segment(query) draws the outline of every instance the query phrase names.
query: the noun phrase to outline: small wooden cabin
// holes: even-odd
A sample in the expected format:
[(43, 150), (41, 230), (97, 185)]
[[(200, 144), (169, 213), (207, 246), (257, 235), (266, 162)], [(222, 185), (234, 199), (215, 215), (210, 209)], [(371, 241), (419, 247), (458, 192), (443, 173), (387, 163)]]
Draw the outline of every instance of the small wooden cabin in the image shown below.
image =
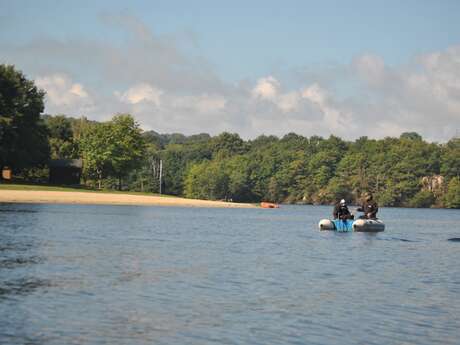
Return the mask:
[(8, 167), (3, 167), (2, 170), (2, 179), (5, 180), (11, 180), (12, 178), (12, 170)]
[(48, 165), (49, 167), (49, 180), (50, 184), (67, 185), (76, 185), (80, 184), (80, 180), (82, 172), (82, 168), (83, 164), (81, 159), (58, 159), (54, 160), (51, 160)]

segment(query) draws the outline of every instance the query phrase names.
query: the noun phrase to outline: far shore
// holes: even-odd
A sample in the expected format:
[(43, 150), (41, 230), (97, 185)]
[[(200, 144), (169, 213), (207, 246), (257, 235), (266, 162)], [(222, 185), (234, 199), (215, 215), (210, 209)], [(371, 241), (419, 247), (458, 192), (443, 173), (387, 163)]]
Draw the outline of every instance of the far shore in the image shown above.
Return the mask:
[(90, 204), (113, 205), (141, 205), (164, 206), (193, 207), (244, 208), (255, 208), (255, 205), (247, 203), (239, 203), (181, 198), (177, 197), (124, 194), (120, 193), (114, 193), (75, 191), (48, 191), (20, 190), (0, 189), (0, 203), (41, 203), (64, 204)]

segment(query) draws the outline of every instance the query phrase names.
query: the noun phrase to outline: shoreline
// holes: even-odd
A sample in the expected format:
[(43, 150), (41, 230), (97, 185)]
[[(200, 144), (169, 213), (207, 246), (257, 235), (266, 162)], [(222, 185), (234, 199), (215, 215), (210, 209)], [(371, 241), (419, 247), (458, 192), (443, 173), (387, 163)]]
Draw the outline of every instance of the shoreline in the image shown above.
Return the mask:
[(255, 205), (247, 203), (239, 203), (182, 198), (178, 197), (118, 194), (99, 192), (95, 193), (93, 192), (75, 191), (38, 191), (8, 190), (4, 189), (0, 191), (0, 203), (38, 203), (61, 204), (104, 205), (128, 205), (153, 206), (199, 207), (232, 208), (256, 208)]

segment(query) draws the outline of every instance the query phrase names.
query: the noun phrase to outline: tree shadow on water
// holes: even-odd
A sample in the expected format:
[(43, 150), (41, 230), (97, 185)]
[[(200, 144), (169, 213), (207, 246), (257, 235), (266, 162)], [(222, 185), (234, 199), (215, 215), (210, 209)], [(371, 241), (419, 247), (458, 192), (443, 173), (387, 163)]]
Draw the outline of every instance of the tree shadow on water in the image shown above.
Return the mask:
[(31, 256), (29, 257), (20, 257), (10, 258), (0, 259), (0, 269), (12, 269), (20, 267), (25, 267), (43, 262), (44, 258), (37, 256)]
[(41, 279), (30, 277), (23, 278), (7, 281), (0, 282), (0, 300), (7, 298), (11, 296), (23, 296), (28, 295), (40, 289), (44, 289), (52, 286), (51, 281), (45, 279)]

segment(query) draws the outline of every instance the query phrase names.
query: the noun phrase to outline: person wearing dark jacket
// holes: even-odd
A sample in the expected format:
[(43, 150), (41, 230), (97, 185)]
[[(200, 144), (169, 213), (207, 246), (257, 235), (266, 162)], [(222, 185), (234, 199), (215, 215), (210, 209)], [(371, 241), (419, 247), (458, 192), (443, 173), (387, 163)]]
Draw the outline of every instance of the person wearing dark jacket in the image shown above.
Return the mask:
[(346, 202), (343, 198), (340, 202), (335, 205), (333, 212), (333, 218), (336, 219), (346, 220), (349, 219), (354, 219), (354, 218), (353, 214), (351, 214), (347, 207)]
[(373, 200), (373, 197), (371, 193), (366, 193), (364, 196), (364, 201), (362, 205), (356, 210), (363, 213), (364, 211), (364, 215), (360, 216), (361, 219), (376, 219), (377, 217), (378, 207), (377, 203)]

